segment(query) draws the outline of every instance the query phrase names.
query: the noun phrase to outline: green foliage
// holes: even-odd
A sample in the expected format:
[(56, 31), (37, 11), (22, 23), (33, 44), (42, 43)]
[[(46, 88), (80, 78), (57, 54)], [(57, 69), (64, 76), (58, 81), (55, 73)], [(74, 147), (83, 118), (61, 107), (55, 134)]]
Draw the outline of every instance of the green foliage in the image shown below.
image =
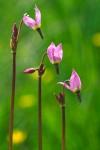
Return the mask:
[(19, 1), (14, 0), (8, 1), (2, 0), (0, 3), (0, 75), (0, 144), (0, 150), (8, 150), (8, 140), (7, 140), (9, 129), (9, 123), (10, 101), (11, 94), (12, 60), (12, 56), (10, 52), (9, 42), (11, 37), (12, 27), (15, 22), (19, 25), (24, 13), (29, 13), (31, 17), (34, 16), (34, 4), (36, 3), (41, 11), (42, 15), (42, 31), (44, 35), (44, 40), (42, 41), (37, 32), (31, 30), (23, 24), (17, 50), (17, 64), (16, 87), (15, 108), (14, 131), (22, 131), (25, 135), (25, 139), (21, 142), (14, 145), (14, 150), (38, 150), (37, 135), (38, 134), (37, 127), (37, 81), (36, 74), (32, 75), (24, 75), (23, 72), (26, 69), (30, 67), (35, 67), (39, 65), (42, 56), (45, 51), (53, 40), (57, 45), (62, 41), (64, 54), (62, 62), (60, 64), (60, 75), (56, 76), (54, 68), (47, 58), (45, 60), (45, 65), (47, 69), (42, 82), (42, 102), (43, 124), (43, 150), (61, 150), (61, 109), (55, 99), (53, 93), (56, 92), (60, 92), (61, 86), (57, 85), (57, 81), (63, 81), (69, 78), (73, 67), (80, 76), (82, 81), (82, 103), (79, 105), (77, 100), (74, 94), (67, 90), (66, 91), (66, 146), (68, 150), (100, 150), (100, 93), (99, 89), (100, 81), (99, 77), (100, 71), (100, 14), (100, 0), (68, 0), (70, 1), (62, 0), (44, 0), (39, 2), (30, 0), (28, 1), (23, 0)]

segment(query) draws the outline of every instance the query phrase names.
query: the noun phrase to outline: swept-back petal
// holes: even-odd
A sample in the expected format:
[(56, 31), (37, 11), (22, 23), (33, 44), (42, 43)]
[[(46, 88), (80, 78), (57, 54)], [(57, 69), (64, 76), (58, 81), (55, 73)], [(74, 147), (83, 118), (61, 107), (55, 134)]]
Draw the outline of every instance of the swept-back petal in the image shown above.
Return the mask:
[(32, 29), (34, 29), (36, 25), (35, 20), (34, 20), (28, 16), (24, 16), (23, 18), (23, 22), (29, 27)]
[(71, 87), (64, 82), (59, 82), (56, 84), (61, 84), (62, 85), (66, 88), (72, 91)]
[(35, 18), (36, 24), (40, 29), (41, 25), (41, 15), (40, 11), (37, 7), (36, 4), (34, 10), (35, 8)]

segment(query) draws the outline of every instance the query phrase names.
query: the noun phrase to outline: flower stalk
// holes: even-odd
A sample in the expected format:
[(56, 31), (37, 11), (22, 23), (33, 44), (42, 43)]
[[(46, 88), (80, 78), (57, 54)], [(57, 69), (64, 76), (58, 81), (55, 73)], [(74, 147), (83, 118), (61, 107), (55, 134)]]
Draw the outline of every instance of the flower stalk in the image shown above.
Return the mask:
[(42, 150), (42, 119), (41, 104), (41, 100), (42, 102), (41, 95), (42, 95), (41, 88), (42, 75), (45, 73), (44, 60), (44, 59), (47, 54), (47, 52), (45, 52), (41, 60), (41, 62), (38, 68), (30, 68), (25, 70), (24, 73), (26, 74), (30, 74), (36, 72), (34, 71), (38, 71), (38, 142), (39, 150)]
[(62, 108), (61, 106), (62, 110), (62, 150), (65, 150), (65, 134), (66, 130), (64, 129), (66, 129), (65, 126), (66, 122), (65, 124), (65, 99), (64, 88), (63, 86), (62, 97)]
[(62, 150), (65, 150), (65, 105), (63, 105), (62, 108)]
[[(59, 70), (58, 65), (62, 59), (63, 53), (62, 49), (62, 45), (61, 43), (56, 47), (54, 43), (52, 42), (50, 46), (47, 49), (47, 50), (42, 57), (40, 64), (38, 68), (29, 68), (24, 71), (25, 74), (35, 73), (33, 72), (38, 71), (38, 140), (39, 150), (42, 150), (42, 120), (41, 105), (41, 86), (42, 76), (44, 73), (45, 72), (44, 61), (45, 56), (47, 55), (51, 63), (55, 66), (56, 70), (56, 73), (59, 74)], [(63, 124), (63, 143), (65, 143), (65, 137), (64, 133), (65, 127), (64, 123), (65, 121), (64, 122), (65, 118), (65, 108), (63, 108), (62, 108)], [(63, 97), (64, 96), (61, 92), (61, 101), (63, 101), (64, 102)], [(25, 16), (24, 19), (24, 23), (28, 23), (27, 22), (26, 20), (27, 20)], [(64, 107), (66, 106), (63, 104)], [(28, 26), (30, 25), (29, 23)], [(29, 17), (28, 19), (30, 19)], [(32, 19), (31, 21), (33, 21)], [(57, 96), (56, 94), (55, 96)], [(65, 147), (64, 145), (63, 147)]]
[(13, 25), (12, 32), (12, 37), (10, 41), (10, 46), (12, 50), (11, 49), (12, 57), (12, 91), (11, 98), (10, 111), (10, 115), (9, 130), (9, 150), (12, 150), (13, 148), (13, 129), (14, 115), (14, 108), (15, 94), (15, 89), (16, 75), (16, 53), (18, 41), (20, 33), (22, 22), (21, 20), (20, 24), (19, 29), (18, 31), (16, 24)]
[[(64, 91), (65, 87), (66, 88), (73, 92), (74, 94), (75, 92), (78, 98), (79, 102), (81, 102), (81, 98), (80, 91), (82, 86), (81, 81), (79, 76), (73, 68), (72, 74), (70, 78), (70, 80), (66, 80), (63, 82), (59, 82), (57, 83), (63, 85), (63, 89), (61, 93), (59, 95), (55, 94), (55, 96), (60, 105), (62, 109), (62, 150), (65, 150), (66, 145), (65, 140), (66, 142), (65, 137), (65, 131), (66, 133), (65, 128), (66, 130), (65, 125), (65, 98), (64, 94), (65, 96)], [(67, 83), (68, 81), (70, 84), (69, 86)]]
[(41, 76), (38, 76), (38, 140), (39, 150), (42, 150), (42, 120), (41, 107)]
[(63, 91), (59, 93), (61, 94), (57, 95), (56, 93), (54, 94), (57, 100), (61, 107), (62, 111), (62, 150), (65, 150), (65, 128), (66, 130), (65, 125), (65, 99), (64, 88), (63, 86)]
[(44, 63), (44, 59), (47, 53), (44, 53), (44, 54), (41, 61), (40, 65), (38, 69), (38, 140), (39, 150), (42, 150), (42, 118), (41, 105), (41, 85), (42, 75), (44, 74), (45, 70)]
[(13, 122), (14, 118), (14, 105), (15, 91), (15, 87), (16, 73), (16, 53), (13, 53), (12, 56), (13, 61), (12, 62), (12, 93), (11, 100), (10, 113), (10, 117), (9, 130), (9, 150), (12, 150), (13, 136), (13, 124), (14, 120)]

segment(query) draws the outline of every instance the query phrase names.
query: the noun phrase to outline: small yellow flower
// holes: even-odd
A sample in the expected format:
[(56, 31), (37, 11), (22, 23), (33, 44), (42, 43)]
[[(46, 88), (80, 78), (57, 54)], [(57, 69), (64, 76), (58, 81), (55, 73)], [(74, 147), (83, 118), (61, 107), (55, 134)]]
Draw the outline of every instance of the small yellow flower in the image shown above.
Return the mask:
[(24, 108), (28, 107), (32, 107), (35, 103), (35, 99), (33, 95), (23, 95), (22, 97), (21, 95), (19, 102), (19, 106)]
[(13, 144), (19, 144), (25, 141), (26, 137), (26, 133), (20, 130), (17, 130), (13, 132)]
[(92, 41), (95, 46), (100, 47), (100, 33), (99, 32), (95, 34), (94, 34), (92, 38)]

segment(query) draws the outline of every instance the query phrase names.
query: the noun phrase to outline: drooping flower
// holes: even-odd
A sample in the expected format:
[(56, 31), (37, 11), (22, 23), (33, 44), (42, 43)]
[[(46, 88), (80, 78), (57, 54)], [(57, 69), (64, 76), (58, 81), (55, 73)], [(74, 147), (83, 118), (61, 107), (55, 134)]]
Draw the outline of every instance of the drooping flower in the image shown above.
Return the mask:
[[(60, 84), (64, 86), (64, 87), (77, 94), (79, 100), (81, 100), (80, 95), (80, 91), (82, 86), (81, 81), (79, 76), (73, 68), (72, 74), (70, 78), (70, 80), (66, 80), (65, 82), (58, 82), (58, 84)], [(66, 82), (69, 82), (70, 85), (66, 84)]]
[(47, 54), (49, 59), (52, 64), (59, 64), (62, 59), (63, 54), (62, 47), (62, 43), (61, 43), (56, 47), (54, 43), (52, 42), (48, 48), (47, 50)]
[(23, 21), (26, 25), (32, 29), (36, 30), (36, 29), (41, 27), (41, 15), (40, 11), (35, 4), (35, 20), (29, 17), (29, 15), (25, 14), (24, 13)]
[(63, 56), (62, 43), (61, 43), (56, 47), (54, 43), (52, 42), (48, 48), (47, 49), (47, 54), (49, 59), (52, 64), (54, 64), (54, 65), (56, 69), (57, 74), (59, 74), (58, 65), (61, 61)]
[(34, 10), (35, 8), (35, 20), (30, 17), (28, 17), (30, 16), (26, 14), (28, 13), (24, 14), (23, 21), (28, 27), (34, 30), (37, 30), (39, 33), (42, 39), (43, 37), (42, 33), (40, 29), (41, 25), (41, 13), (39, 9), (38, 9), (36, 5), (35, 6)]

